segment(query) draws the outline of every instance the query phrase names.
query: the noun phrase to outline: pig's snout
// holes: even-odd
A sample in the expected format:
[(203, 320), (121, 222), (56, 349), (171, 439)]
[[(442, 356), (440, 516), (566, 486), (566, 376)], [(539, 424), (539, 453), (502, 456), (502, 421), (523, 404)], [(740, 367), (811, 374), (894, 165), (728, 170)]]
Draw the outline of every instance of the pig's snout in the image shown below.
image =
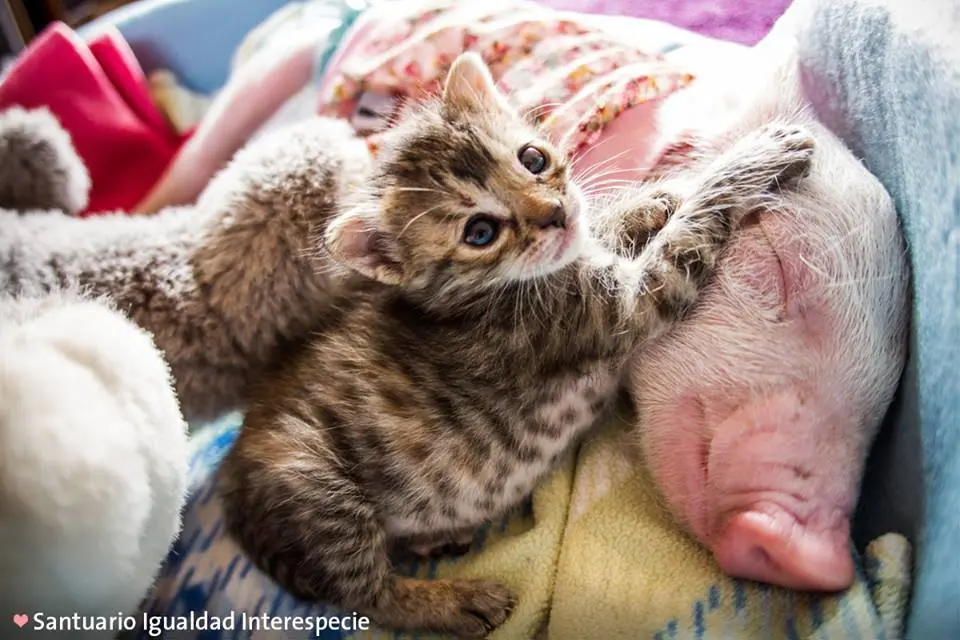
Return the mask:
[(801, 590), (834, 591), (850, 586), (854, 578), (848, 521), (854, 504), (860, 462), (850, 457), (856, 446), (842, 428), (841, 411), (827, 409), (809, 398), (822, 398), (791, 389), (746, 403), (717, 425), (707, 456), (707, 498), (706, 531), (701, 532), (722, 570), (732, 576), (761, 581)]
[(800, 590), (833, 591), (846, 588), (853, 583), (854, 570), (849, 548), (849, 528), (845, 521), (832, 528), (818, 530), (798, 521), (795, 515), (772, 503), (759, 503), (751, 510), (740, 512), (731, 517), (712, 542), (712, 550), (719, 567), (730, 576), (760, 581)]

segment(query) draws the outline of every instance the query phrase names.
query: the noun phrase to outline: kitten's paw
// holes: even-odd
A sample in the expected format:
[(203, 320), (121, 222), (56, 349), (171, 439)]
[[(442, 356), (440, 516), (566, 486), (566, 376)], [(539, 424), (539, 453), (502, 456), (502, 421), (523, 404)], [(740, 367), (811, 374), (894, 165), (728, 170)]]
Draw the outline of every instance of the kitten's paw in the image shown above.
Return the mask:
[(761, 130), (765, 135), (777, 141), (785, 150), (806, 151), (812, 151), (816, 145), (812, 135), (807, 128), (800, 125), (771, 124), (764, 127)]
[(760, 130), (760, 136), (772, 142), (775, 146), (777, 154), (771, 158), (774, 164), (773, 171), (776, 177), (774, 186), (784, 186), (784, 184), (806, 176), (809, 173), (816, 144), (812, 134), (804, 127), (797, 125), (775, 125), (766, 126)]
[(657, 188), (646, 195), (641, 202), (627, 214), (627, 232), (632, 233), (640, 232), (646, 235), (652, 235), (659, 231), (676, 211), (682, 202), (682, 198), (677, 194), (661, 188)]
[(498, 582), (482, 580), (456, 580), (451, 582), (451, 610), (446, 613), (445, 630), (465, 638), (484, 637), (505, 622), (511, 613), (516, 603), (514, 593)]
[(658, 187), (648, 191), (641, 191), (637, 200), (623, 212), (619, 221), (620, 231), (616, 251), (631, 258), (637, 257), (650, 240), (662, 229), (681, 204), (681, 196)]
[(380, 626), (401, 630), (447, 633), (466, 638), (482, 638), (505, 622), (516, 604), (516, 599), (512, 591), (500, 583), (487, 580), (423, 580), (412, 578), (396, 578), (391, 587), (379, 601), (375, 609), (370, 611), (370, 615)]

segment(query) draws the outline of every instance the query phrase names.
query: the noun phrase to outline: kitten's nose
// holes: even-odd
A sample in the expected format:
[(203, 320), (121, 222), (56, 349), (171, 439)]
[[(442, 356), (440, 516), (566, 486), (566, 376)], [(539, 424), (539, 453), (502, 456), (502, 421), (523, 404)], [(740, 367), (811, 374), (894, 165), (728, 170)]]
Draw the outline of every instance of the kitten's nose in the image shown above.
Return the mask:
[(564, 208), (559, 202), (555, 202), (545, 216), (538, 221), (538, 227), (544, 229), (552, 227), (559, 228), (565, 228), (567, 221), (566, 213)]

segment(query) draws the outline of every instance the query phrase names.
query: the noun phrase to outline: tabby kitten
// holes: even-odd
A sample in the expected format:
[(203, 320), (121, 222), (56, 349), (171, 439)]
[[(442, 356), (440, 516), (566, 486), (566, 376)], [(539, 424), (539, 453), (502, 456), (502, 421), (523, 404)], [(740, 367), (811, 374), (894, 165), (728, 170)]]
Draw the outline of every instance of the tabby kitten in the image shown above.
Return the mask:
[(398, 575), (391, 564), (390, 551), (414, 546), (418, 551), (468, 539), (477, 526), (523, 500), (556, 460), (591, 425), (614, 397), (623, 363), (639, 344), (665, 331), (692, 305), (738, 221), (776, 180), (803, 173), (811, 158), (813, 141), (799, 129), (758, 133), (707, 170), (686, 199), (660, 190), (637, 192), (613, 216), (627, 226), (613, 232), (646, 236), (666, 205), (678, 205), (666, 225), (629, 259), (601, 249), (590, 235), (581, 191), (570, 181), (567, 160), (508, 107), (479, 58), (467, 53), (452, 64), (441, 99), (422, 105), (395, 128), (368, 191), (330, 222), (325, 241), (335, 259), (370, 278), (365, 288), (339, 301), (339, 324), (316, 335), (310, 345), (258, 390), (238, 440), (222, 467), (220, 479), (228, 526), (247, 552), (286, 589), (302, 599), (327, 601), (364, 613), (385, 627), (482, 636), (505, 621), (515, 601), (512, 591), (497, 582), (482, 580), (419, 580)]

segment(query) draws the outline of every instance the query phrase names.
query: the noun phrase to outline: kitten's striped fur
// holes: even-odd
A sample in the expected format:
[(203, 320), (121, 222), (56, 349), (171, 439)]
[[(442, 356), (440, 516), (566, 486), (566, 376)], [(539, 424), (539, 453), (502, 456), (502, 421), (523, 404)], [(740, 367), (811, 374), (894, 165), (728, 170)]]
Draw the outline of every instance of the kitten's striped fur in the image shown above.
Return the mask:
[[(362, 611), (384, 626), (482, 636), (506, 620), (515, 598), (509, 588), (491, 581), (410, 579), (394, 573), (389, 554), (398, 548), (463, 541), (470, 531), (524, 499), (557, 458), (592, 425), (617, 392), (621, 367), (639, 343), (666, 331), (693, 304), (739, 219), (781, 178), (804, 172), (813, 148), (803, 131), (763, 131), (709, 167), (682, 198), (664, 186), (636, 191), (608, 213), (610, 239), (639, 238), (634, 257), (619, 257), (590, 240), (570, 258), (537, 262), (529, 255), (568, 233), (540, 223), (551, 202), (580, 198), (563, 159), (503, 105), (481, 63), (466, 55), (453, 64), (443, 101), (425, 105), (398, 127), (366, 195), (331, 222), (327, 242), (334, 256), (371, 277), (367, 287), (339, 301), (339, 323), (317, 335), (303, 352), (262, 386), (248, 413), (239, 440), (222, 468), (221, 485), (230, 529), (259, 565), (297, 596)], [(509, 225), (491, 249), (464, 248), (458, 240), (470, 212), (481, 206), (508, 207)], [(548, 151), (553, 170), (532, 178), (516, 165), (517, 149), (532, 139)], [(537, 274), (518, 273), (521, 264)]]

